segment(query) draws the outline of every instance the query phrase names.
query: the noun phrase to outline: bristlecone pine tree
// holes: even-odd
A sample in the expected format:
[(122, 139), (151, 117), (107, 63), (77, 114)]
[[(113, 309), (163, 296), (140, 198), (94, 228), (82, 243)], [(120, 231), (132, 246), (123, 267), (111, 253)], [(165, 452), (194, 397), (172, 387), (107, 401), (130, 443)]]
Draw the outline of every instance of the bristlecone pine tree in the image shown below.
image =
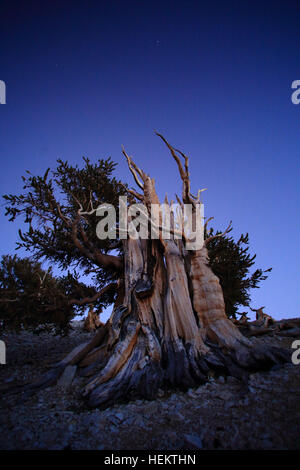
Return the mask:
[[(12, 211), (26, 211), (30, 222), (36, 211), (49, 227), (48, 231), (37, 231), (32, 228), (23, 237), (23, 246), (40, 245), (43, 253), (48, 249), (48, 256), (67, 264), (71, 258), (71, 250), (67, 244), (69, 239), (82, 256), (81, 267), (88, 269), (95, 265), (101, 270), (109, 271), (111, 282), (98, 291), (98, 298), (109, 291), (116, 293), (114, 308), (109, 321), (96, 332), (89, 344), (79, 346), (36, 383), (27, 387), (27, 392), (56, 382), (67, 366), (76, 366), (78, 374), (84, 378), (83, 395), (90, 407), (106, 406), (119, 399), (127, 399), (135, 397), (154, 398), (160, 388), (171, 387), (185, 389), (205, 382), (212, 370), (217, 374), (228, 374), (246, 381), (249, 371), (265, 368), (288, 359), (284, 351), (275, 347), (260, 346), (243, 336), (226, 314), (223, 294), (218, 277), (213, 272), (209, 264), (207, 246), (217, 234), (207, 238), (202, 248), (198, 250), (186, 250), (186, 239), (163, 239), (161, 229), (159, 239), (134, 239), (129, 237), (121, 241), (120, 256), (107, 254), (113, 246), (111, 240), (99, 241), (95, 235), (94, 208), (102, 202), (115, 203), (117, 207), (118, 201), (103, 201), (103, 186), (108, 168), (102, 168), (97, 182), (93, 176), (82, 181), (80, 171), (61, 163), (60, 176), (57, 181), (68, 195), (68, 205), (60, 205), (55, 198), (52, 183), (45, 177), (33, 182), (36, 186), (36, 192), (23, 197), (22, 201), (7, 196), (12, 206), (22, 205), (22, 209), (10, 208), (12, 218), (19, 214)], [(132, 202), (141, 201), (150, 213), (150, 205), (160, 203), (155, 187), (155, 181), (136, 165), (132, 158), (122, 150), (139, 191), (125, 188), (115, 180), (114, 185), (119, 187), (119, 194), (130, 194)], [(177, 165), (182, 183), (182, 195), (176, 199), (182, 204), (190, 204), (195, 208), (199, 198), (191, 195), (188, 158), (181, 152), (173, 148), (162, 135), (156, 134), (164, 141)], [(73, 189), (79, 186), (83, 192), (74, 196)], [(57, 239), (57, 226), (61, 229), (60, 240)], [(66, 256), (61, 247), (65, 243)], [(28, 186), (33, 187), (32, 176)], [(93, 166), (87, 161), (87, 169)]]
[(79, 281), (79, 275), (75, 272), (62, 276), (54, 276), (50, 266), (46, 272), (42, 267), (40, 262), (16, 256), (3, 255), (0, 264), (0, 321), (2, 329), (12, 329), (16, 331), (23, 327), (34, 332), (51, 331), (55, 328), (55, 333), (67, 333), (72, 319), (77, 314), (83, 314), (88, 303), (96, 304), (98, 300), (95, 288)]

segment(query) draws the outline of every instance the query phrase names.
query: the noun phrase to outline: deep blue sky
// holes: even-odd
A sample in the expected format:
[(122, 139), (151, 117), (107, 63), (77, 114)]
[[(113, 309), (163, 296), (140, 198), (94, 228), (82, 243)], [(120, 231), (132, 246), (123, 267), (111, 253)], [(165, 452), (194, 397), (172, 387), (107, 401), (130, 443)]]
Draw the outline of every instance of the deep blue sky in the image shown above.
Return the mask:
[[(0, 2), (0, 79), (7, 83), (7, 105), (0, 105), (1, 193), (16, 193), (22, 190), (21, 175), (28, 169), (37, 174), (54, 165), (58, 157), (77, 163), (83, 155), (93, 158), (111, 156), (118, 164), (117, 176), (132, 182), (120, 150), (122, 143), (141, 167), (155, 177), (161, 195), (177, 192), (179, 183), (177, 169), (163, 144), (152, 132), (156, 128), (174, 145), (190, 155), (193, 188), (207, 187), (204, 197), (206, 215), (215, 217), (213, 227), (222, 229), (233, 219), (235, 237), (249, 231), (252, 252), (257, 254), (257, 267), (274, 268), (268, 279), (258, 290), (253, 291), (253, 307), (266, 306), (266, 311), (277, 318), (299, 316), (299, 233), (300, 107), (291, 103), (291, 82), (300, 78), (300, 4), (295, 1), (207, 2), (185, 1), (29, 1), (17, 2), (9, 0)], [(13, 252), (17, 236), (17, 224), (8, 223), (1, 208), (1, 254)]]

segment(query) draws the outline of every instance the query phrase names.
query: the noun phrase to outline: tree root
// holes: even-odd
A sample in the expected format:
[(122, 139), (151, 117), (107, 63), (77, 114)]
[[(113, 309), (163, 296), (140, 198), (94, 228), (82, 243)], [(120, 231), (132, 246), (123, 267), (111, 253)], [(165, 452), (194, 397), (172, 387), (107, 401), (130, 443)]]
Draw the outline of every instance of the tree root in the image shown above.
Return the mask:
[(78, 346), (61, 361), (34, 383), (16, 386), (4, 392), (10, 394), (23, 392), (23, 400), (37, 391), (55, 384), (59, 379), (68, 365), (77, 365), (77, 374), (86, 382), (82, 395), (88, 407), (107, 407), (119, 400), (127, 400), (137, 398), (154, 399), (161, 388), (169, 388), (185, 390), (198, 386), (206, 382), (212, 372), (216, 375), (231, 375), (247, 385), (250, 372), (269, 369), (274, 365), (290, 361), (290, 352), (278, 347), (261, 345), (242, 336), (242, 341), (236, 340), (232, 348), (205, 338), (205, 349), (197, 347), (193, 342), (186, 342), (180, 338), (161, 339), (148, 327), (140, 323), (133, 311), (129, 316), (123, 306), (116, 309), (109, 323), (102, 331), (97, 333), (90, 343)]

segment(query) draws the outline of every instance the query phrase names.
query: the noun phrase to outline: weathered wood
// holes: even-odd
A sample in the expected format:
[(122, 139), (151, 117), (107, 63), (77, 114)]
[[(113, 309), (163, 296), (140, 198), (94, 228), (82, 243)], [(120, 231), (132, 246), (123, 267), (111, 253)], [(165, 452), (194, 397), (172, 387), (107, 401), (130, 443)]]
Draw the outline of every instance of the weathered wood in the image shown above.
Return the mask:
[(257, 328), (253, 327), (249, 329), (246, 334), (250, 337), (253, 336), (260, 336), (268, 334), (275, 333), (277, 329), (273, 328), (265, 327)]
[(69, 363), (70, 365), (74, 365), (78, 363), (91, 351), (96, 347), (101, 344), (103, 340), (107, 334), (109, 329), (109, 320), (105, 325), (99, 328), (99, 329), (95, 335), (90, 342), (75, 355)]
[(262, 326), (267, 327), (275, 322), (275, 320), (269, 315), (263, 312), (263, 309), (266, 307), (261, 307), (258, 309), (253, 309), (251, 308), (252, 311), (256, 313), (256, 321)]
[(70, 387), (75, 376), (77, 368), (77, 366), (68, 365), (60, 377), (57, 384), (61, 387), (66, 389)]
[(87, 316), (84, 323), (84, 330), (88, 331), (89, 332), (94, 331), (101, 326), (103, 326), (103, 324), (100, 320), (99, 316), (99, 312), (95, 312), (93, 306), (93, 304), (90, 308)]
[(81, 368), (86, 367), (90, 365), (95, 361), (99, 362), (102, 358), (104, 359), (107, 355), (107, 345), (105, 344), (97, 348), (95, 348), (89, 353), (78, 363), (78, 367)]
[(234, 349), (236, 347), (243, 344), (249, 346), (248, 340), (244, 337), (226, 315), (225, 308), (225, 304), (222, 290), (218, 279), (209, 266), (208, 252), (205, 245), (201, 249), (194, 252), (190, 255), (190, 274), (193, 290), (193, 303), (194, 309), (197, 313), (199, 318), (200, 324), (208, 338), (212, 341), (226, 347)]
[[(206, 243), (195, 251), (187, 251), (186, 239), (176, 240), (175, 221), (171, 216), (171, 236), (168, 241), (162, 237), (162, 213), (157, 222), (157, 239), (144, 239), (129, 237), (123, 241), (123, 259), (106, 259), (107, 263), (117, 266), (119, 281), (112, 283), (117, 290), (117, 299), (111, 316), (105, 325), (101, 326), (90, 342), (79, 346), (64, 359), (56, 364), (56, 368), (29, 389), (32, 390), (55, 382), (64, 383), (66, 377), (70, 378), (76, 369), (82, 378), (86, 378), (83, 395), (90, 407), (104, 407), (120, 399), (136, 397), (154, 398), (161, 387), (173, 386), (185, 389), (205, 382), (212, 371), (218, 374), (229, 374), (247, 383), (249, 372), (289, 360), (289, 355), (279, 348), (260, 346), (256, 342), (245, 337), (237, 326), (227, 317), (222, 289), (218, 278), (210, 268)], [(152, 204), (159, 204), (154, 180), (138, 167), (123, 149), (129, 169), (142, 193), (130, 190), (130, 194), (145, 205), (149, 218)], [(200, 199), (201, 189), (196, 197), (190, 193), (190, 178), (187, 156), (174, 148), (159, 134), (176, 162), (182, 182), (182, 199), (177, 198), (180, 205), (187, 203), (192, 204), (194, 220), (196, 212), (195, 208)], [(253, 331), (244, 316), (241, 327), (247, 331), (248, 336), (269, 333), (270, 328), (257, 328)], [(255, 323), (266, 326), (272, 319), (261, 311)], [(284, 329), (287, 324), (276, 322), (274, 329)], [(77, 227), (73, 227), (75, 240)], [(110, 289), (109, 285), (101, 291)]]
[(279, 336), (290, 337), (300, 337), (300, 328), (294, 328), (289, 330), (279, 331), (278, 334)]

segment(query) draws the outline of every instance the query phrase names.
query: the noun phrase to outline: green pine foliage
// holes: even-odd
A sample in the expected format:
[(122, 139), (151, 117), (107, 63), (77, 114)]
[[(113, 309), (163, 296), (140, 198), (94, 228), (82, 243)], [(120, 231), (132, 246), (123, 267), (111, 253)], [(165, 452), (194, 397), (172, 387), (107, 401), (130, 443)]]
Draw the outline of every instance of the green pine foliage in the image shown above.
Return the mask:
[[(20, 240), (17, 244), (17, 249), (22, 248), (31, 253), (36, 260), (44, 259), (53, 262), (63, 269), (78, 267), (88, 272), (97, 264), (92, 254), (99, 249), (106, 253), (111, 249), (111, 240), (101, 240), (97, 237), (95, 228), (99, 219), (95, 213), (85, 217), (81, 217), (77, 225), (82, 233), (78, 235), (79, 240), (86, 249), (85, 253), (79, 251), (72, 238), (73, 228), (72, 224), (78, 217), (78, 209), (88, 212), (92, 211), (91, 200), (94, 208), (104, 203), (112, 204), (118, 209), (119, 201), (119, 196), (126, 194), (126, 185), (112, 176), (116, 165), (111, 159), (100, 159), (95, 163), (91, 163), (88, 158), (83, 158), (84, 163), (83, 167), (73, 166), (59, 159), (57, 168), (51, 173), (49, 168), (43, 176), (34, 176), (28, 171), (26, 177), (22, 177), (24, 183), (22, 195), (16, 195), (9, 194), (3, 196), (7, 204), (6, 213), (10, 221), (15, 221), (18, 216), (22, 216), (28, 228), (24, 234), (19, 230)], [(86, 236), (88, 242), (84, 241)]]
[(76, 315), (83, 313), (84, 306), (76, 305), (75, 301), (95, 294), (95, 288), (80, 282), (78, 274), (69, 272), (64, 276), (54, 276), (51, 268), (44, 270), (39, 262), (26, 258), (21, 258), (16, 255), (4, 255), (1, 260), (0, 267), (0, 322), (3, 329), (12, 329), (17, 330), (24, 328), (37, 332), (52, 330), (62, 333), (67, 332), (72, 318)]

